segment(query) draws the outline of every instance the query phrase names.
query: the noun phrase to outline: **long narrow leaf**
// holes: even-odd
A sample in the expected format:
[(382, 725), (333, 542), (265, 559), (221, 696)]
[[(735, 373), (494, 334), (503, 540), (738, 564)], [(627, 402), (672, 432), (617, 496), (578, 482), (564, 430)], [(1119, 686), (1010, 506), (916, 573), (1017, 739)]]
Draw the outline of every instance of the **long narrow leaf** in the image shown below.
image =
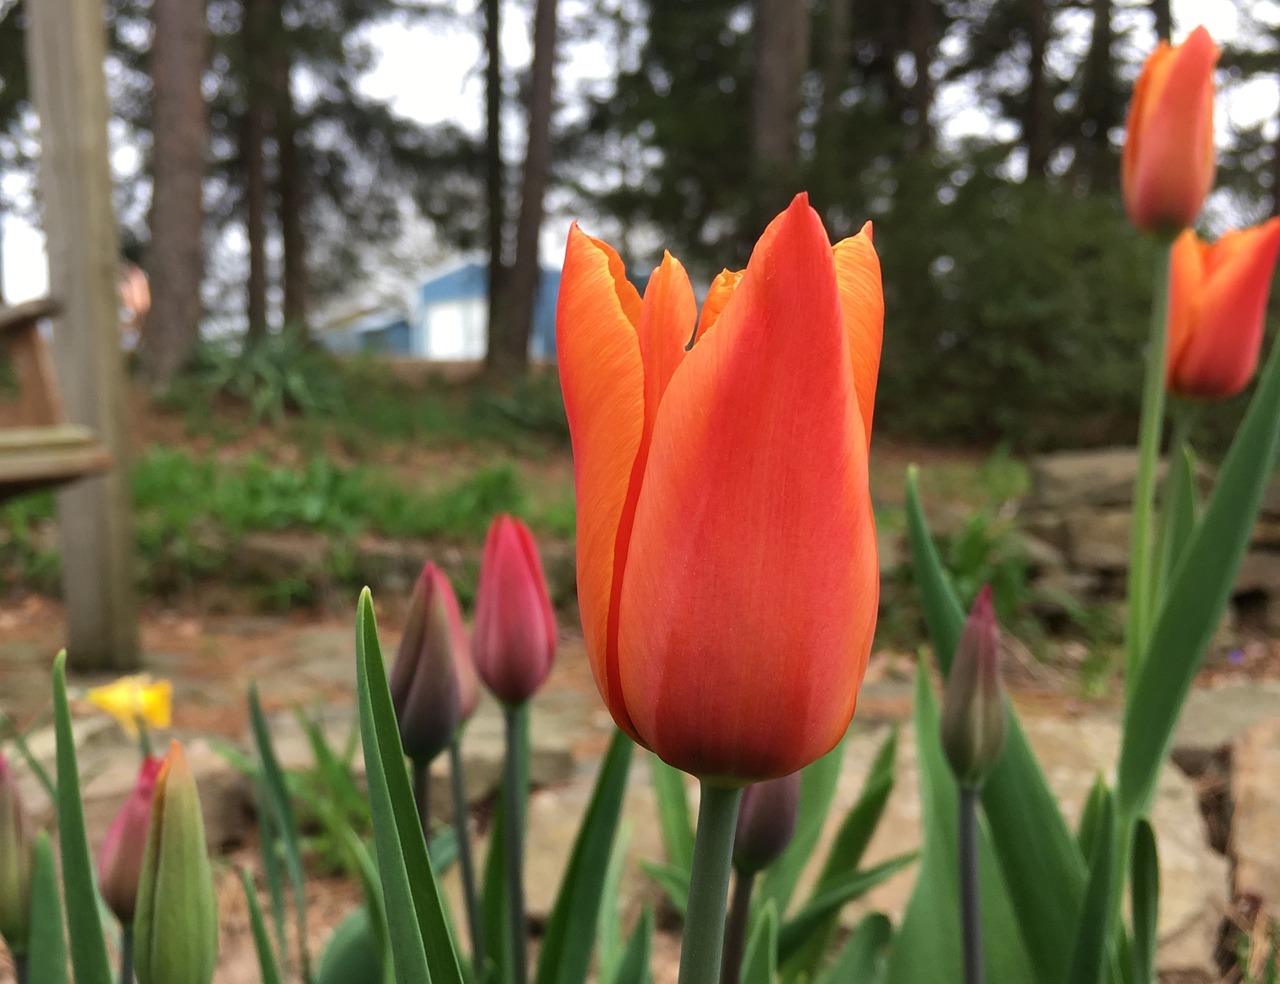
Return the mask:
[(690, 885), (690, 873), (688, 869), (677, 868), (673, 865), (641, 860), (641, 868), (658, 886), (665, 894), (673, 910), (681, 916), (685, 913)]
[(59, 896), (57, 875), (52, 846), (48, 834), (42, 830), (37, 836), (31, 884), (30, 937), (27, 957), (29, 979), (40, 984), (67, 984), (67, 953), (61, 900)]
[(1155, 978), (1155, 959), (1158, 940), (1158, 915), (1160, 886), (1158, 854), (1154, 830), (1145, 819), (1136, 824), (1132, 856), (1132, 879), (1131, 884), (1133, 937), (1131, 951), (1131, 965), (1133, 969), (1133, 984), (1152, 984)]
[(890, 922), (883, 914), (873, 912), (864, 917), (854, 929), (850, 937), (832, 965), (816, 979), (818, 984), (880, 984), (884, 979), (886, 971), (885, 953), (892, 938), (893, 930)]
[(281, 984), (281, 977), (272, 946), (250, 870), (246, 868), (241, 873), (261, 976), (261, 984)]
[(1161, 523), (1156, 555), (1159, 561), (1158, 578), (1153, 586), (1157, 603), (1167, 589), (1170, 575), (1184, 552), (1194, 530), (1198, 509), (1195, 484), (1195, 462), (1190, 448), (1185, 445), (1170, 454), (1169, 472), (1165, 484), (1165, 500), (1161, 508)]
[(603, 894), (597, 918), (597, 939), (599, 978), (603, 981), (610, 981), (615, 976), (625, 949), (625, 941), (622, 934), (620, 904), (621, 883), (632, 832), (632, 825), (624, 817), (615, 840), (605, 875)]
[(801, 874), (813, 855), (834, 798), (841, 768), (845, 745), (842, 740), (833, 750), (805, 768), (802, 773), (795, 834), (781, 856), (767, 870), (758, 888), (759, 905), (772, 899), (780, 914), (785, 914)]
[(741, 984), (774, 984), (777, 972), (778, 956), (778, 910), (772, 899), (766, 900), (749, 938), (744, 952), (740, 980)]
[(1145, 649), (1140, 671), (1128, 695), (1116, 788), (1117, 808), (1122, 817), (1137, 818), (1148, 810), (1163, 762), (1168, 753), (1179, 712), (1228, 601), (1242, 559), (1247, 549), (1255, 520), (1280, 447), (1280, 344), (1274, 346), (1242, 423), (1219, 472), (1218, 481), (1201, 520), (1177, 564)]
[(74, 976), (77, 984), (113, 984), (98, 908), (94, 868), (88, 847), (74, 742), (66, 690), (66, 650), (55, 657), (53, 677), (59, 840), (62, 858), (63, 886)]
[[(373, 817), (379, 867), (387, 909), (390, 938), (398, 984), (463, 984), (463, 978), (413, 802), (380, 647), (370, 593), (366, 587), (360, 595), (357, 620), (357, 670), (362, 735)], [(431, 954), (429, 971), (427, 953)]]
[(270, 795), (262, 771), (259, 767), (254, 773), (257, 801), (265, 807), (259, 811), (259, 827), (260, 851), (278, 948), (288, 964), (287, 921), (286, 897), (280, 852), (279, 816), (270, 806)]
[(545, 931), (537, 969), (536, 984), (581, 984), (586, 978), (591, 959), (601, 900), (604, 894), (605, 880), (621, 813), (634, 746), (630, 738), (616, 730), (601, 766), (592, 795), (577, 836)]
[(651, 984), (650, 964), (654, 929), (654, 919), (652, 910), (646, 907), (629, 940), (615, 975), (612, 980), (612, 984)]
[(668, 765), (655, 755), (650, 755), (649, 762), (667, 860), (670, 864), (687, 869), (691, 867), (694, 842), (694, 831), (682, 772)]
[[(1010, 710), (1007, 721), (1005, 749), (981, 793), (984, 811), (1012, 907), (1040, 981), (1054, 981), (1071, 960), (1071, 944), (1083, 898), (1086, 874), (1085, 861), (1038, 763), (1016, 715)], [(925, 521), (913, 468), (908, 471), (906, 503), (910, 544), (917, 587), (937, 659), (945, 677), (948, 671), (965, 621), (961, 605), (939, 557)]]
[(1107, 963), (1111, 921), (1111, 888), (1115, 858), (1115, 816), (1112, 796), (1108, 793), (1100, 798), (1100, 807), (1090, 866), (1090, 873), (1079, 925), (1074, 937), (1074, 952), (1065, 984), (1097, 984), (1103, 980)]

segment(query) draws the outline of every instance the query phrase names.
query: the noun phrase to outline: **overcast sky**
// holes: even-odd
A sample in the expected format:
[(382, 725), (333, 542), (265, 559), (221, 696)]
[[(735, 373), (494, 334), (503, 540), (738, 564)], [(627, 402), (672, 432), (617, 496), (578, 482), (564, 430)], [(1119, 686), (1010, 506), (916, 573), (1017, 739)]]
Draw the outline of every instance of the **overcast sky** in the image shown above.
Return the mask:
[[(476, 31), (463, 28), (448, 30), (441, 27), (384, 25), (372, 30), (371, 37), (381, 56), (363, 86), (371, 96), (388, 99), (397, 112), (425, 123), (453, 120), (478, 133), (483, 123), (483, 78), (480, 70), (480, 43)], [(46, 294), (49, 285), (42, 233), (20, 218), (5, 215), (3, 233), (4, 294), (10, 303)], [(1203, 23), (1219, 42), (1235, 37), (1240, 28), (1239, 15), (1232, 0), (1174, 0), (1175, 37), (1180, 38), (1197, 23)], [(609, 51), (600, 44), (578, 43), (566, 50), (559, 84), (576, 88), (605, 83), (612, 70)], [(1225, 115), (1242, 120), (1274, 115), (1279, 96), (1275, 79), (1261, 79), (1248, 87), (1237, 87), (1220, 113), (1219, 138), (1226, 137)], [(517, 69), (528, 62), (530, 51), (527, 22), (519, 15), (505, 18), (502, 42), (506, 64)], [(983, 112), (940, 101), (939, 110), (952, 134), (982, 132), (991, 125)], [(549, 229), (545, 248), (548, 260), (562, 246), (565, 230)], [(580, 5), (571, 0), (561, 6), (569, 16)], [(127, 156), (133, 151), (121, 147), (116, 153)]]

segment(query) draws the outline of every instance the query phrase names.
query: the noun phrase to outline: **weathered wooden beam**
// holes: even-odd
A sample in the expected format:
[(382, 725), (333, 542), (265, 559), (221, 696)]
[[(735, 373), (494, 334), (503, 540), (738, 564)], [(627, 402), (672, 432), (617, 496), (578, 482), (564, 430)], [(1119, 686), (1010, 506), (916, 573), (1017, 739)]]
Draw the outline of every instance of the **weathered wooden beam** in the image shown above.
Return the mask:
[(0, 502), (16, 496), (62, 484), (87, 475), (106, 471), (112, 466), (112, 460), (88, 428), (76, 424), (52, 427), (12, 428), (0, 429)]
[(27, 5), (27, 55), (41, 142), (39, 181), (50, 268), (51, 293), (62, 304), (63, 315), (55, 321), (53, 346), (67, 418), (92, 429), (117, 465), (105, 476), (87, 479), (58, 493), (63, 562), (63, 590), (67, 613), (67, 649), (73, 669), (128, 670), (139, 665), (133, 534), (128, 473), (128, 441), (123, 360), (119, 342), (116, 279), (119, 251), (108, 156), (104, 12), (101, 0), (42, 0)]

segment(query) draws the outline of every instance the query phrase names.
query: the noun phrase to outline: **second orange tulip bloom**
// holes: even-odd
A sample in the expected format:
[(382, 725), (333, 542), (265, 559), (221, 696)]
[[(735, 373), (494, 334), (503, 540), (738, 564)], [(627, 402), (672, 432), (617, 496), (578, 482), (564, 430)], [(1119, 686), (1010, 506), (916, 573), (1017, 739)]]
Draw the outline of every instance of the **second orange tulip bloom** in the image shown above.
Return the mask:
[(579, 601), (590, 660), (598, 686), (617, 724), (674, 766), (703, 778), (735, 785), (789, 774), (819, 757), (838, 743), (850, 722), (869, 652), (878, 606), (878, 562), (866, 467), (884, 316), (880, 272), (869, 229), (832, 247), (820, 219), (802, 194), (765, 230), (743, 274), (725, 272), (713, 283), (699, 318), (690, 279), (668, 253), (640, 298), (614, 249), (573, 227), (569, 236), (558, 310), (558, 358), (575, 459)]

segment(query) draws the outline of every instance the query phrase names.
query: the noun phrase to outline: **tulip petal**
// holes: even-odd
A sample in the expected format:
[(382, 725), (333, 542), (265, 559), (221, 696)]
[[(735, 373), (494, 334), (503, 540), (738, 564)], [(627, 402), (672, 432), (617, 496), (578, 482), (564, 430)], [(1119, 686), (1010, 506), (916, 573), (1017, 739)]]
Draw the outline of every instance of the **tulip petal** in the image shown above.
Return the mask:
[[(638, 328), (644, 374), (645, 434), (649, 434), (660, 401), (673, 373), (683, 359), (697, 319), (697, 308), (692, 287), (683, 265), (665, 251), (662, 263), (653, 273), (646, 288)], [(637, 467), (644, 467), (641, 459)]]
[(1208, 246), (1200, 240), (1193, 230), (1189, 229), (1179, 235), (1173, 245), (1170, 256), (1170, 282), (1166, 371), (1166, 385), (1171, 390), (1178, 390), (1175, 381), (1187, 347), (1194, 333), (1197, 306), (1205, 278), (1205, 260)]
[(868, 654), (878, 600), (878, 570), (867, 482), (867, 455), (831, 248), (818, 216), (801, 196), (766, 231), (715, 330), (699, 340), (672, 377), (658, 412), (637, 508), (619, 606), (619, 668), (633, 724), (646, 743), (667, 761), (694, 774), (731, 781), (758, 780), (792, 772), (832, 748), (847, 728)]
[(859, 233), (836, 244), (833, 251), (841, 305), (860, 410), (869, 447), (871, 438), (874, 404), (882, 345), (884, 310), (880, 263), (872, 241), (871, 223), (867, 222)]
[(611, 711), (624, 729), (625, 707), (616, 673), (609, 671), (606, 644), (618, 530), (643, 432), (645, 391), (644, 368), (636, 328), (641, 316), (641, 299), (625, 277), (620, 258), (611, 248), (581, 232), (575, 224), (570, 231), (558, 301), (557, 324), (557, 359), (573, 450), (577, 509), (576, 544), (578, 599), (586, 644), (596, 682)]
[(696, 331), (696, 338), (701, 338), (714, 324), (719, 318), (742, 278), (744, 271), (732, 271), (725, 269), (720, 272), (713, 281), (703, 303)]

